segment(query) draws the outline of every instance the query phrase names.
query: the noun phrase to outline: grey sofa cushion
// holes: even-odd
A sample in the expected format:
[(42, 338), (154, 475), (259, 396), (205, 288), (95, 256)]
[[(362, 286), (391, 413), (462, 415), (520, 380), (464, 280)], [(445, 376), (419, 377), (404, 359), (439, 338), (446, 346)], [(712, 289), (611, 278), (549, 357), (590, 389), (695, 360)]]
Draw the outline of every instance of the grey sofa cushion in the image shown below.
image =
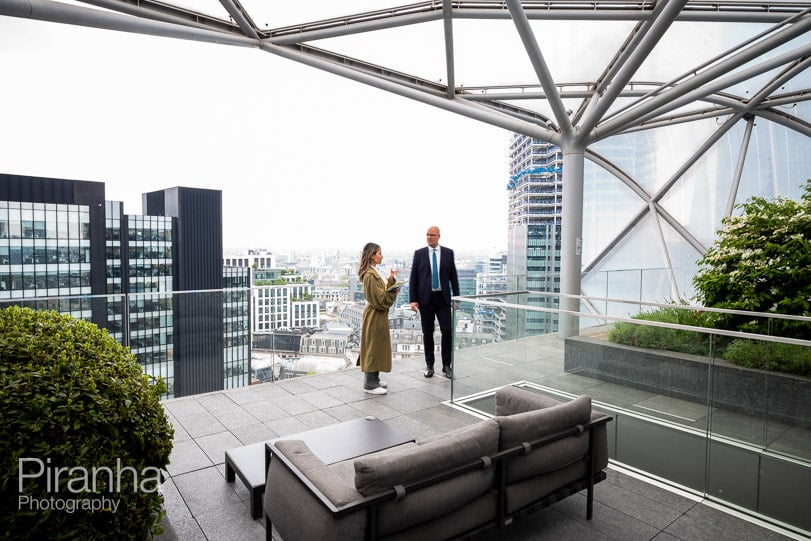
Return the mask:
[[(497, 416), (495, 419), (499, 425), (501, 433), (500, 444), (501, 450), (568, 429), (576, 425), (589, 423), (591, 415), (591, 398), (587, 396), (581, 396), (571, 401), (563, 403), (555, 401), (556, 405), (551, 406), (506, 416)], [(540, 398), (547, 398), (540, 395), (536, 395)], [(524, 391), (533, 395), (530, 391)]]
[[(383, 536), (384, 541), (427, 541), (456, 538), (465, 532), (484, 524), (495, 520), (498, 508), (496, 495), (495, 491), (489, 491), (469, 502), (464, 506), (428, 521), (417, 524), (412, 524), (407, 528)], [(490, 536), (490, 538), (496, 539), (500, 536)]]
[[(263, 503), (264, 510), (272, 522), (274, 527), (285, 541), (310, 541), (316, 539), (323, 541), (342, 541), (361, 538), (366, 526), (366, 512), (362, 510), (337, 518), (309, 490), (279, 459), (272, 459), (269, 468)], [(305, 476), (313, 483), (336, 505), (340, 505), (363, 498), (352, 485), (331, 475), (329, 471), (309, 450), (303, 442), (292, 440), (277, 443), (277, 445)]]
[[(500, 449), (503, 450), (589, 422), (591, 415), (591, 398), (586, 396), (582, 396), (565, 403), (554, 401), (555, 405), (506, 416), (495, 417), (501, 429)], [(588, 434), (566, 438), (537, 448), (527, 455), (513, 457), (506, 465), (506, 482), (511, 483), (556, 471), (582, 461), (588, 450)], [(540, 398), (535, 403), (548, 403), (548, 398), (529, 391), (520, 390)], [(533, 396), (519, 398), (523, 407), (535, 401)]]
[(525, 506), (534, 502), (550, 494), (556, 490), (585, 476), (587, 472), (585, 462), (580, 462), (544, 475), (540, 475), (519, 481), (511, 482), (506, 486), (506, 513), (515, 513)]
[(496, 409), (495, 415), (500, 416), (506, 416), (538, 409), (542, 409), (562, 404), (564, 402), (523, 388), (508, 385), (497, 390), (495, 395)]
[[(283, 440), (276, 442), (276, 446), (300, 471), (308, 479), (336, 506), (345, 505), (363, 498), (355, 489), (353, 485), (342, 478), (334, 472), (312, 453), (308, 446), (302, 440)], [(269, 474), (267, 485), (269, 489), (272, 485)]]
[(410, 483), (419, 479), (460, 466), (481, 457), (495, 453), (498, 449), (499, 435), (499, 426), (494, 420), (487, 420), (435, 439), (427, 443), (395, 452), (368, 455), (355, 459), (355, 487), (362, 494), (367, 496), (389, 489), (395, 485)]
[[(495, 468), (489, 467), (462, 474), (436, 484), (408, 493), (400, 500), (383, 502), (379, 508), (378, 523), (378, 534), (383, 537), (406, 530), (410, 531), (419, 524), (439, 519), (451, 521), (447, 526), (454, 530), (454, 535), (493, 519), (496, 509), (495, 505), (488, 513), (481, 509), (473, 514), (465, 512), (476, 500), (490, 493), (495, 481)], [(453, 523), (450, 518), (454, 516), (465, 517), (458, 523)], [(429, 537), (433, 539), (445, 537)]]

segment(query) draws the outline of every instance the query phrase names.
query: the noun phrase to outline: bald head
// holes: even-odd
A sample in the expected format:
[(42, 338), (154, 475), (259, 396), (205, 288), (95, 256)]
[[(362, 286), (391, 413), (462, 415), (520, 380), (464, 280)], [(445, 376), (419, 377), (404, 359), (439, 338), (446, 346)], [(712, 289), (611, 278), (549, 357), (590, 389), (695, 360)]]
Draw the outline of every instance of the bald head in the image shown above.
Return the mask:
[(437, 246), (439, 241), (440, 235), (440, 229), (436, 226), (432, 226), (427, 229), (426, 235), (427, 245), (433, 248)]

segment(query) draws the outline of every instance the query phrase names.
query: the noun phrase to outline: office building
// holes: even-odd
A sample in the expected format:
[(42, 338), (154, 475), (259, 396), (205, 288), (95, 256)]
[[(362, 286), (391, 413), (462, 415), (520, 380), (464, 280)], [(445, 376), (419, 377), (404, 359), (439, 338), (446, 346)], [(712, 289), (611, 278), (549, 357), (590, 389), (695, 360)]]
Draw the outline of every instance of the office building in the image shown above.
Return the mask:
[[(89, 320), (108, 330), (118, 341), (129, 346), (148, 374), (165, 379), (169, 396), (181, 396), (246, 385), (250, 370), (248, 293), (237, 288), (247, 287), (247, 274), (222, 268), (221, 191), (178, 187), (143, 195), (145, 215), (125, 215), (122, 202), (106, 201), (104, 183), (0, 174), (0, 302), (12, 302), (40, 309), (51, 309)], [(235, 288), (214, 293), (194, 291), (219, 289)]]
[[(518, 290), (528, 290), (527, 303), (531, 306), (558, 307), (557, 298), (536, 294), (540, 292), (560, 293), (560, 265), (563, 177), (563, 154), (557, 146), (524, 135), (514, 134), (510, 144), (510, 167), (508, 223), (508, 274)], [(550, 313), (529, 311), (524, 313), (511, 332), (512, 337), (550, 333), (557, 331), (557, 317)]]

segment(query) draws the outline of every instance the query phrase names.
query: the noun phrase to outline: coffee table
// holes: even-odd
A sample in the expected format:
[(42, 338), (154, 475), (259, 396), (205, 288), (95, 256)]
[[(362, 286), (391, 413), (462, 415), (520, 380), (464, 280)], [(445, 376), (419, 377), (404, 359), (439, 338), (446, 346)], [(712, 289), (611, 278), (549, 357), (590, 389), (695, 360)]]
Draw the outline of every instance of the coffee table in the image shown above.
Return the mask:
[(326, 464), (332, 464), (406, 443), (415, 441), (413, 437), (389, 425), (382, 420), (375, 417), (365, 417), (323, 427), (225, 451), (225, 467), (226, 481), (230, 483), (238, 476), (250, 491), (250, 503), (251, 515), (254, 520), (262, 516), (262, 502), (266, 481), (267, 471), (273, 451), (272, 444), (281, 440), (303, 440), (315, 455)]

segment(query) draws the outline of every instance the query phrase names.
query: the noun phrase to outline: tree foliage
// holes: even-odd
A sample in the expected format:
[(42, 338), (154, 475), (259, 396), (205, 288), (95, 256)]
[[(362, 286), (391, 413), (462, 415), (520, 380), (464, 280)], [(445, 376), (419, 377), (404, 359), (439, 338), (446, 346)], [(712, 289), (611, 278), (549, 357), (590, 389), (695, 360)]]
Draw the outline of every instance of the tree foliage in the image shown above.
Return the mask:
[[(730, 309), (807, 316), (811, 315), (811, 180), (807, 180), (803, 196), (799, 201), (781, 197), (771, 200), (754, 197), (739, 206), (743, 213), (724, 219), (716, 241), (699, 262), (699, 271), (693, 280), (700, 302), (706, 306)], [(811, 336), (811, 329), (807, 323), (769, 318), (753, 318), (732, 317), (720, 321), (726, 328), (801, 338)]]
[[(0, 474), (0, 539), (144, 539), (160, 530), (158, 523), (162, 515), (162, 495), (157, 491), (162, 469), (167, 466), (172, 446), (173, 430), (159, 399), (166, 386), (147, 377), (131, 352), (94, 324), (52, 311), (39, 311), (13, 306), (0, 310), (0, 425), (0, 450), (7, 466)], [(39, 460), (43, 476), (20, 475), (21, 467)], [(78, 507), (98, 501), (103, 507), (91, 510)], [(91, 480), (84, 476), (90, 469), (95, 473)], [(36, 464), (28, 469), (37, 472)]]

